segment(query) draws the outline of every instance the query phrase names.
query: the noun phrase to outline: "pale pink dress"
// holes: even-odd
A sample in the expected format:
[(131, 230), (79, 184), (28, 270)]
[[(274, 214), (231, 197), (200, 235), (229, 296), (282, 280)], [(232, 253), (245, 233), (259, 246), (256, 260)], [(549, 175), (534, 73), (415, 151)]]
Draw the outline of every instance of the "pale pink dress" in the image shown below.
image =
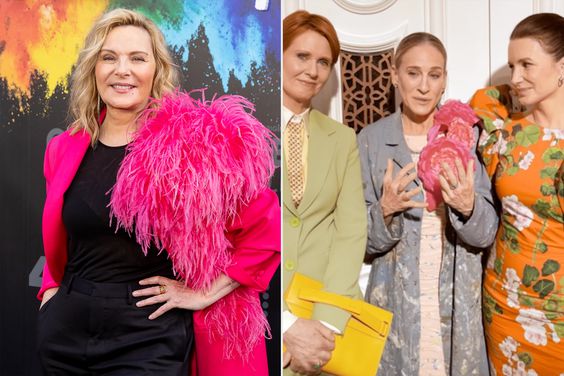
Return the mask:
[[(439, 276), (441, 264), (445, 221), (445, 211), (444, 204), (440, 204), (436, 210), (432, 212), (425, 210), (422, 218), (420, 252), (419, 274), (420, 286), (421, 328), (419, 363), (419, 376), (446, 376), (442, 339), (440, 329), (439, 296)], [(414, 163), (418, 161), (420, 152), (427, 143), (426, 135), (404, 135)]]

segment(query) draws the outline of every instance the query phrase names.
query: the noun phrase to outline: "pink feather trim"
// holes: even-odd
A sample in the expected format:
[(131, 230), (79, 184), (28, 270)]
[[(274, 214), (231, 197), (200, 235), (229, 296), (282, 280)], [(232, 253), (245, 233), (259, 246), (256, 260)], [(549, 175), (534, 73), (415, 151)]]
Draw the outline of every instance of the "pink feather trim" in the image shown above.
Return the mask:
[[(177, 92), (152, 103), (141, 117), (142, 124), (133, 142), (128, 145), (128, 153), (122, 163), (111, 197), (111, 216), (116, 218), (118, 226), (134, 233), (145, 254), (152, 243), (169, 253), (175, 273), (183, 279), (188, 287), (200, 291), (208, 290), (211, 284), (231, 263), (231, 246), (225, 234), (227, 224), (236, 217), (239, 208), (247, 203), (267, 187), (274, 170), (273, 157), (274, 135), (253, 116), (254, 106), (243, 97), (226, 95), (211, 101), (205, 101), (204, 92), (200, 90), (201, 99), (195, 99), (188, 93)], [(221, 336), (225, 341), (224, 355), (231, 358), (235, 353), (245, 359), (268, 328), (256, 291), (242, 286), (206, 309), (205, 321), (211, 328), (210, 337)]]

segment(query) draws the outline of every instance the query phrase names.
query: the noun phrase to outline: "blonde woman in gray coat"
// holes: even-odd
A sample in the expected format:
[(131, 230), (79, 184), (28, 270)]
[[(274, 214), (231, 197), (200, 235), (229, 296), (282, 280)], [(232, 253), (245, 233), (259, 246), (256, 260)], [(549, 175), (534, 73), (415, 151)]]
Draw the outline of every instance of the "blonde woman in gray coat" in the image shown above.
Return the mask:
[[(441, 192), (444, 202), (433, 212), (428, 211), (421, 183), (414, 168), (420, 152), (427, 141), (427, 134), (433, 123), (433, 116), (446, 84), (446, 52), (441, 42), (430, 33), (415, 33), (404, 38), (396, 50), (392, 75), (392, 79), (402, 98), (402, 106), (400, 111), (364, 128), (359, 134), (358, 139), (368, 217), (368, 234), (367, 255), (372, 258), (372, 266), (366, 293), (366, 301), (394, 312), (394, 320), (377, 375), (442, 375), (489, 375), (481, 316), (482, 250), (494, 241), (498, 220), (490, 192), (490, 183), (476, 154), (466, 167), (458, 160), (456, 173), (447, 167), (441, 173)], [(478, 130), (475, 126), (474, 142), (478, 137)]]

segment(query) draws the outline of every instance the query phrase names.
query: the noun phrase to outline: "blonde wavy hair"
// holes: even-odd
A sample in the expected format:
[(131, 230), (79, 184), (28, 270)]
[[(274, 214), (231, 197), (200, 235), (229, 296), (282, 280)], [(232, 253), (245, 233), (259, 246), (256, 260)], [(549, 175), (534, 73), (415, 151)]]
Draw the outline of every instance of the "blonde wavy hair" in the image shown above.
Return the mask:
[(134, 26), (144, 28), (149, 34), (156, 63), (155, 75), (150, 96), (159, 100), (164, 93), (173, 91), (177, 83), (177, 72), (162, 33), (152, 21), (140, 13), (130, 10), (119, 8), (106, 13), (95, 23), (85, 39), (85, 44), (79, 55), (71, 81), (71, 89), (69, 110), (72, 122), (69, 127), (72, 135), (82, 130), (90, 134), (93, 146), (97, 141), (99, 134), (99, 126), (98, 119), (101, 106), (101, 102), (96, 85), (95, 68), (101, 49), (110, 31), (119, 26)]

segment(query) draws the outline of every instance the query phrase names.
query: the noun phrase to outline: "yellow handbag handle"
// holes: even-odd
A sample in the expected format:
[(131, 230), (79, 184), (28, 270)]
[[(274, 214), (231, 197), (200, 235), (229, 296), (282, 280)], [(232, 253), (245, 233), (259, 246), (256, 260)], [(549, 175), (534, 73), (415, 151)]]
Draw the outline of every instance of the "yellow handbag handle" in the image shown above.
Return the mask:
[(322, 290), (315, 289), (309, 288), (301, 288), (298, 293), (299, 298), (309, 301), (313, 303), (321, 303), (334, 306), (344, 310), (348, 312), (352, 315), (356, 315), (360, 314), (360, 310), (358, 306), (358, 301), (336, 294), (326, 292)]
[(390, 323), (378, 317), (369, 310), (382, 310), (373, 306), (364, 308), (363, 305), (368, 305), (368, 303), (321, 290), (309, 288), (301, 288), (298, 293), (299, 298), (315, 303), (320, 303), (334, 306), (348, 312), (355, 318), (369, 326), (384, 338), (388, 334)]

